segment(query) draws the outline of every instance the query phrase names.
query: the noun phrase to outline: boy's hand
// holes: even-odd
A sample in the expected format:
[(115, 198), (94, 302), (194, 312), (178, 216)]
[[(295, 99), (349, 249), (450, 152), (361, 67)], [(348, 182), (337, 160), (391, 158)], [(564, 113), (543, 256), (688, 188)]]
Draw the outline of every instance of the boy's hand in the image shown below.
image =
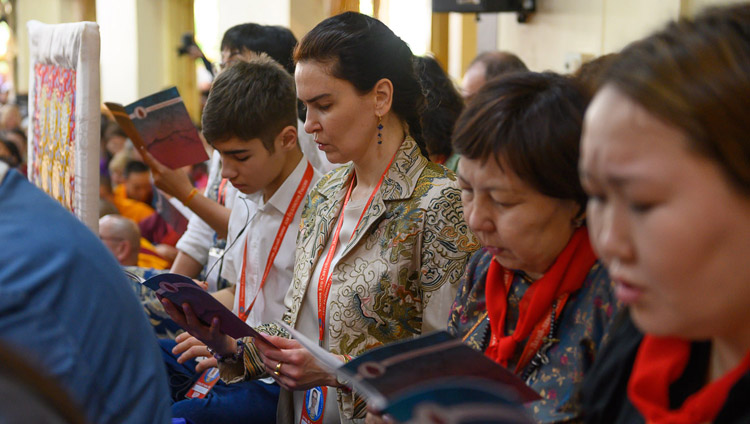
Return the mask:
[(196, 338), (187, 333), (182, 333), (175, 338), (176, 345), (172, 350), (173, 354), (178, 355), (177, 362), (181, 364), (198, 357), (212, 357), (206, 345)]
[(214, 317), (210, 326), (203, 324), (195, 314), (189, 304), (185, 303), (180, 308), (169, 300), (163, 297), (161, 301), (167, 314), (180, 326), (184, 329), (191, 335), (211, 348), (218, 354), (224, 356), (228, 356), (236, 353), (237, 345), (235, 339), (225, 334), (220, 331), (220, 322), (218, 317)]
[(181, 168), (174, 170), (167, 167), (161, 163), (145, 149), (140, 152), (144, 161), (151, 169), (155, 185), (160, 189), (169, 195), (175, 197), (179, 200), (187, 198), (193, 188), (193, 186), (186, 172)]

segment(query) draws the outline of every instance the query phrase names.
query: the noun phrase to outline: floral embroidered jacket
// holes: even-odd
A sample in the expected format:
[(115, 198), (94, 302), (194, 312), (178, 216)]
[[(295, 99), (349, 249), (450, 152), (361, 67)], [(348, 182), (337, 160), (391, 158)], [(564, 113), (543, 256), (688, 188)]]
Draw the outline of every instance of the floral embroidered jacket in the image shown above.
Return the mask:
[[(460, 193), (454, 173), (439, 165), (429, 162), (421, 153), (415, 141), (407, 137), (401, 146), (380, 188), (332, 272), (334, 280), (340, 282), (330, 292), (328, 328), (330, 351), (335, 354), (359, 355), (372, 348), (439, 329), (445, 329), (452, 302), (469, 257), (480, 246), (464, 221)], [(294, 328), (305, 296), (317, 296), (308, 292), (311, 276), (335, 227), (353, 168), (350, 164), (339, 168), (324, 176), (310, 192), (303, 213), (297, 244), (294, 278), (285, 300), (288, 309), (282, 319)], [(364, 400), (355, 394), (337, 390), (341, 420), (363, 418), (366, 412)], [(260, 377), (257, 357), (250, 346), (245, 353), (245, 378)], [(279, 418), (285, 418), (284, 410), (292, 410), (291, 395), (282, 393), (279, 402)], [(285, 334), (274, 325), (264, 325), (258, 330), (272, 334)], [(228, 373), (222, 370), (222, 378), (227, 379)]]
[[(558, 319), (557, 339), (561, 339), (547, 351), (548, 361), (529, 376), (527, 383), (545, 399), (526, 405), (536, 421), (544, 423), (561, 422), (580, 422), (581, 414), (578, 390), (584, 375), (589, 369), (597, 353), (607, 338), (609, 326), (620, 306), (614, 296), (614, 286), (605, 268), (597, 261), (589, 272), (582, 287), (569, 297)], [(489, 341), (490, 327), (486, 309), (485, 288), (487, 274), (493, 255), (483, 248), (473, 255), (461, 282), (450, 316), (448, 330), (476, 350), (484, 351)], [(517, 274), (512, 283), (508, 296), (508, 309), (506, 321), (506, 334), (512, 334), (518, 318), (520, 300), (531, 282)], [(517, 346), (516, 353), (507, 365), (514, 371), (526, 341)]]

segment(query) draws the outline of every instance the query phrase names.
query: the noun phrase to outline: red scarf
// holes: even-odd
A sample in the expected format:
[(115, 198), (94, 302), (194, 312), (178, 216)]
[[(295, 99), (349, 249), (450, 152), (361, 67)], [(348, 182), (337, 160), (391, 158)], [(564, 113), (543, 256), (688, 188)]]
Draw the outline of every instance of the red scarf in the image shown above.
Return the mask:
[(690, 357), (691, 345), (689, 341), (672, 338), (661, 338), (645, 335), (639, 347), (628, 384), (628, 398), (649, 424), (682, 424), (712, 422), (723, 406), (731, 388), (750, 368), (750, 352), (746, 355), (738, 366), (720, 378), (708, 384), (697, 392), (688, 397), (678, 410), (669, 410), (669, 386), (682, 375)]
[(513, 356), (518, 343), (528, 338), (534, 328), (548, 316), (553, 302), (557, 299), (580, 289), (591, 268), (597, 260), (590, 244), (587, 229), (583, 227), (576, 230), (567, 245), (559, 255), (550, 269), (527, 289), (519, 305), (519, 316), (515, 330), (511, 336), (504, 336), (508, 292), (510, 284), (506, 288), (505, 277), (506, 271), (495, 259), (490, 263), (486, 283), (486, 298), (492, 336), (488, 347), (485, 352), (486, 356), (506, 367)]

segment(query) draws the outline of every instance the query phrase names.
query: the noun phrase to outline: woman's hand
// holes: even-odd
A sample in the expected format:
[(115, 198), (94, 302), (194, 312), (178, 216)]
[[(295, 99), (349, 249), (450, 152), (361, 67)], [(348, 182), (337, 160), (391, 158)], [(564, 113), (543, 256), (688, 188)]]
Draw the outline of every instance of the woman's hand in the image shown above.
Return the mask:
[(161, 301), (167, 314), (180, 326), (190, 334), (222, 356), (230, 356), (236, 352), (236, 340), (220, 331), (220, 322), (218, 317), (214, 317), (210, 326), (203, 324), (195, 314), (189, 304), (185, 303), (180, 308), (169, 300), (163, 297)]
[(335, 387), (339, 386), (335, 376), (322, 369), (315, 358), (303, 347), (297, 341), (275, 336), (265, 336), (275, 347), (263, 342), (262, 340), (254, 339), (255, 344), (265, 365), (267, 373), (276, 380), (281, 387), (289, 391), (304, 390), (319, 386), (328, 386)]
[(173, 354), (178, 355), (177, 362), (181, 364), (193, 359), (200, 357), (206, 357), (196, 365), (196, 372), (201, 372), (206, 369), (218, 366), (217, 360), (214, 358), (208, 350), (207, 346), (199, 340), (188, 333), (182, 333), (175, 338), (176, 345), (172, 350)]

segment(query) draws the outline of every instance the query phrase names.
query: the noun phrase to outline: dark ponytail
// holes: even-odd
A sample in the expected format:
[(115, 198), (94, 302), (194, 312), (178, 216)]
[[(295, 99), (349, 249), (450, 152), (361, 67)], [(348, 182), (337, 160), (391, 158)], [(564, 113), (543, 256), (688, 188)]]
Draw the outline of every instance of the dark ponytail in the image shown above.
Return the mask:
[(392, 111), (407, 124), (409, 133), (415, 139), (423, 155), (428, 157), (420, 121), (421, 114), (425, 106), (425, 98), (415, 72), (414, 56), (406, 43), (398, 37), (384, 23), (365, 15), (353, 12), (346, 12), (323, 21), (301, 39), (294, 52), (294, 62), (313, 60), (332, 63), (331, 72), (334, 77), (348, 81), (361, 93), (369, 92), (381, 78), (386, 78), (392, 82), (394, 89)]

